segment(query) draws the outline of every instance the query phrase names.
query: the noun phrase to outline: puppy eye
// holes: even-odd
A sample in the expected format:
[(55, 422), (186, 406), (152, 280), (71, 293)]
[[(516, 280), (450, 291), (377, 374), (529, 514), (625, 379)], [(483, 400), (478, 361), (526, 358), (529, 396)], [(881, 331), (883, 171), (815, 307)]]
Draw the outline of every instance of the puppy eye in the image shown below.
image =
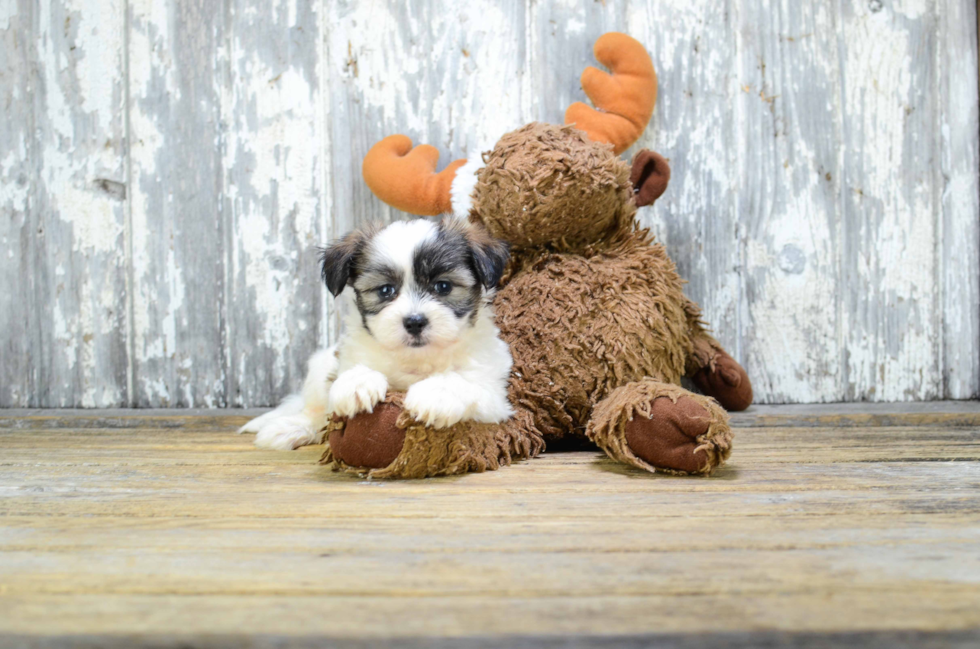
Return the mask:
[(376, 289), (379, 298), (384, 299), (389, 299), (394, 295), (395, 291), (395, 286), (388, 284), (390, 285), (384, 285)]
[(446, 281), (437, 281), (433, 286), (435, 293), (439, 295), (445, 295), (449, 294), (452, 290), (453, 286), (450, 282)]

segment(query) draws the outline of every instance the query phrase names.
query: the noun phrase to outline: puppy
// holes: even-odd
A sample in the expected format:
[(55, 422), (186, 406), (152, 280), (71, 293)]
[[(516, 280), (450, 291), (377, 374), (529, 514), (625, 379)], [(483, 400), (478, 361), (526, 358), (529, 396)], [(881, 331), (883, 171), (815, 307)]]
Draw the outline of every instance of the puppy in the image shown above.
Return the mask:
[(318, 435), (332, 415), (348, 417), (373, 410), (389, 390), (407, 391), (404, 406), (416, 420), (439, 429), (467, 419), (485, 423), (501, 423), (514, 413), (507, 399), (507, 384), (512, 363), (509, 347), (499, 338), (490, 303), (508, 258), (507, 244), (493, 239), (481, 228), (456, 219), (434, 222), (421, 219), (354, 231), (322, 252), (322, 276), (330, 293), (353, 301), (347, 310), (344, 335), (336, 346), (318, 352), (310, 360), (302, 394), (287, 398), (279, 408), (249, 422), (239, 432), (257, 432), (255, 444), (263, 448), (289, 450), (318, 441)]

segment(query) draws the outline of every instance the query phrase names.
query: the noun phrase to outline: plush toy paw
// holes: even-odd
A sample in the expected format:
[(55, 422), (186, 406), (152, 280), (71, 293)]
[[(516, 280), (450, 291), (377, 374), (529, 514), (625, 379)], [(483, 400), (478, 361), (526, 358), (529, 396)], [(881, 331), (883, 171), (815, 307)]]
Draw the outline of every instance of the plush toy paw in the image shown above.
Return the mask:
[(388, 466), (397, 458), (402, 449), (405, 439), (405, 430), (397, 427), (397, 420), (403, 409), (398, 404), (387, 401), (378, 405), (372, 411), (355, 415), (346, 421), (342, 429), (333, 431), (328, 438), (330, 449), (335, 458), (352, 467), (373, 468), (380, 469)]
[(451, 379), (440, 376), (434, 376), (410, 386), (405, 399), (405, 408), (416, 421), (437, 429), (449, 427), (459, 422), (466, 416), (472, 405), (472, 400), (467, 399), (460, 392), (460, 386)]
[(333, 469), (378, 479), (419, 479), (437, 476), (494, 470), (520, 459), (536, 456), (544, 450), (544, 440), (530, 428), (530, 411), (521, 411), (512, 419), (502, 424), (480, 423), (467, 418), (453, 426), (438, 431), (413, 419), (404, 406), (405, 392), (389, 392), (384, 401), (377, 405), (372, 413), (363, 413), (348, 419), (336, 417), (328, 424), (329, 444), (320, 460), (321, 465), (332, 465)]
[(692, 397), (680, 396), (675, 403), (669, 396), (654, 398), (650, 406), (649, 417), (636, 412), (632, 420), (627, 422), (625, 428), (625, 440), (634, 454), (652, 466), (690, 473), (702, 473), (708, 469), (710, 459), (706, 450), (697, 439), (705, 435), (713, 421), (713, 414)]
[(750, 380), (742, 366), (723, 350), (718, 350), (711, 362), (700, 370), (691, 378), (701, 391), (714, 398), (728, 411), (743, 411), (751, 405), (753, 398), (753, 392)]
[(357, 414), (365, 412), (369, 413), (373, 411), (374, 406), (384, 399), (388, 386), (387, 378), (379, 372), (370, 369), (362, 365), (358, 365), (340, 374), (331, 386), (329, 393), (329, 408), (332, 413), (344, 417), (352, 417)]
[(677, 385), (646, 378), (615, 389), (593, 409), (593, 414), (585, 434), (606, 452), (610, 457), (648, 471), (659, 470), (676, 473), (695, 474), (708, 474), (723, 464), (731, 453), (732, 435), (727, 413), (713, 399), (690, 392)]

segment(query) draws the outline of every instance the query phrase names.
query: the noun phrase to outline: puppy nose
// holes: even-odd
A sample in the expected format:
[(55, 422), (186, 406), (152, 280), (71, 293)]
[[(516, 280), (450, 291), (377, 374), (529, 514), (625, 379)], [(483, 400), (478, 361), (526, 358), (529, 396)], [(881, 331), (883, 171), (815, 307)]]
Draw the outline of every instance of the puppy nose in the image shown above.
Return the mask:
[(413, 314), (405, 317), (403, 320), (404, 327), (409, 334), (417, 336), (421, 333), (428, 323), (427, 317), (421, 314)]

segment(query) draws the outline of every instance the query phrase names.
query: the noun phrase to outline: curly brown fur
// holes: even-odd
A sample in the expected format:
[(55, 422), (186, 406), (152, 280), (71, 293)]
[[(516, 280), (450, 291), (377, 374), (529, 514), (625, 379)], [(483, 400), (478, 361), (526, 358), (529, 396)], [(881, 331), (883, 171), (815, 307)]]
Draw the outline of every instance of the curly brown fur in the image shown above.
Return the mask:
[(532, 123), (502, 137), (485, 159), (485, 165), (478, 173), (471, 218), (484, 224), (492, 236), (508, 241), (515, 252), (541, 245), (553, 251), (581, 251), (631, 229), (635, 212), (629, 165), (614, 155), (611, 145), (591, 142), (583, 132), (572, 127)]
[(691, 351), (687, 313), (683, 305), (682, 282), (662, 245), (651, 245), (649, 232), (640, 229), (614, 247), (587, 257), (583, 255), (546, 253), (517, 273), (497, 295), (495, 309), (502, 338), (510, 345), (514, 360), (510, 396), (513, 404), (525, 404), (534, 414), (535, 426), (545, 435), (560, 437), (569, 433), (583, 433), (593, 407), (616, 387), (648, 376), (678, 384)]

